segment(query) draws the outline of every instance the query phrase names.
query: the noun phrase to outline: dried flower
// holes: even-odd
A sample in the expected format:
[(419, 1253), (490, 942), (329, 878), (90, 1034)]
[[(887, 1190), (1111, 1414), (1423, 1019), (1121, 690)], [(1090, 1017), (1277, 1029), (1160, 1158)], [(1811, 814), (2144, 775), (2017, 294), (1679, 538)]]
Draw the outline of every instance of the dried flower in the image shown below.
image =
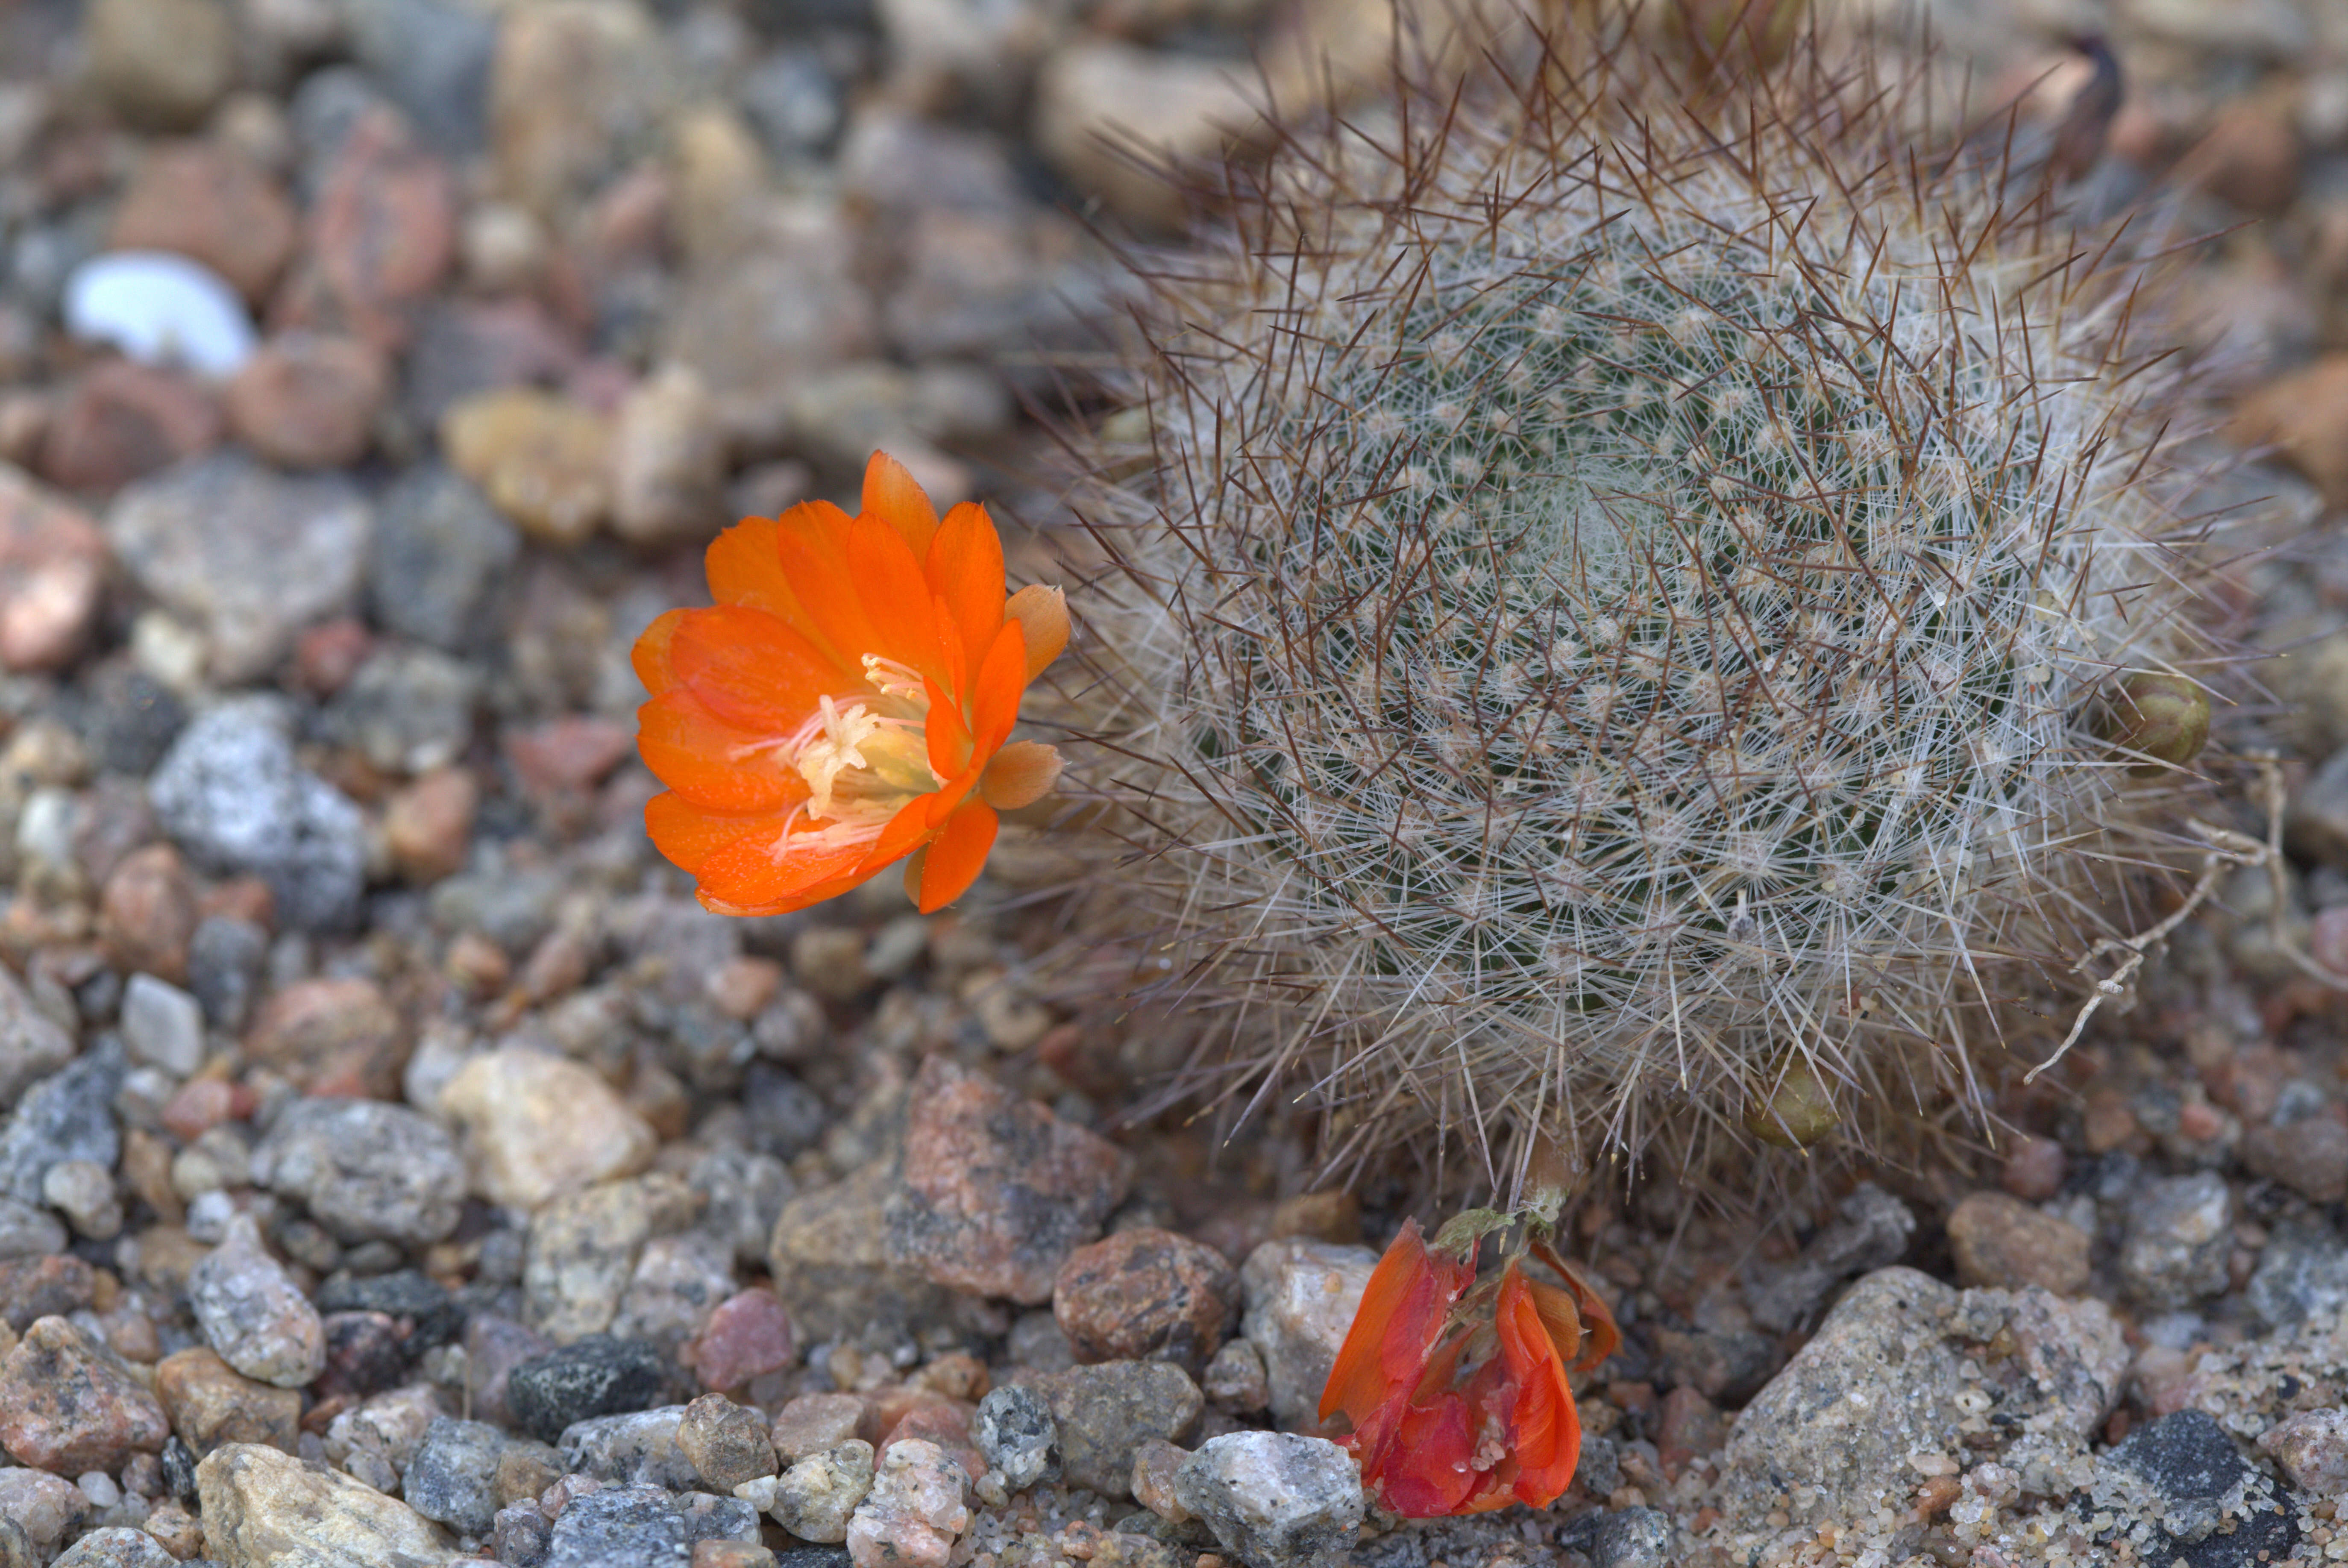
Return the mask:
[(1375, 1268), (1325, 1387), (1320, 1408), (1323, 1421), (1343, 1412), (1354, 1429), (1340, 1440), (1356, 1455), (1364, 1480), (1387, 1509), (1406, 1517), (1429, 1518), (1489, 1511), (1515, 1502), (1544, 1508), (1570, 1486), (1579, 1454), (1580, 1423), (1565, 1369), (1591, 1369), (1620, 1345), (1619, 1334), (1605, 1303), (1545, 1243), (1531, 1242), (1529, 1251), (1564, 1282), (1563, 1288), (1535, 1281), (1512, 1256), (1494, 1281), (1478, 1284), (1474, 1228), (1457, 1248), (1448, 1244), (1455, 1225), (1428, 1248), (1416, 1222), (1406, 1222)]
[(903, 859), (908, 892), (927, 913), (960, 896), (976, 877), (997, 834), (997, 810), (1025, 806), (1049, 791), (1060, 772), (1057, 752), (1037, 742), (1007, 743), (1026, 686), (1066, 645), (1069, 624), (1060, 590), (1033, 585), (1006, 599), (1001, 540), (982, 506), (958, 504), (942, 520), (902, 464), (876, 451), (866, 470), (859, 516), (819, 500), (736, 525), (710, 545), (706, 565), (715, 607), (668, 612), (636, 644), (633, 665), (653, 696), (639, 709), (641, 754), (668, 790), (647, 804), (647, 829), (663, 854), (695, 878), (704, 906), (735, 915), (788, 913), (848, 891)]

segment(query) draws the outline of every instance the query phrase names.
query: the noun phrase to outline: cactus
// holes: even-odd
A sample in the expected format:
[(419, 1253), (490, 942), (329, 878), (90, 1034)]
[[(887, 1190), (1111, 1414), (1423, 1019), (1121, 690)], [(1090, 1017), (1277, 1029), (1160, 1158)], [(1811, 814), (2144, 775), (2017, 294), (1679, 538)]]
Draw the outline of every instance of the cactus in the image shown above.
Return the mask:
[(1632, 41), (1523, 49), (1455, 94), (1403, 78), (1388, 115), (1294, 137), (1262, 171), (1229, 174), (1230, 219), (1179, 263), (1149, 267), (1130, 407), (1094, 438), (1092, 513), (1115, 564), (1093, 613), (1095, 665), (1128, 703), (1092, 777), (1126, 810), (1128, 853), (1105, 881), (1117, 918), (1139, 917), (1168, 995), (1224, 1001), (1223, 1086), (1233, 1106), (1309, 1090), (1327, 1112), (1323, 1151), (1336, 1167), (1431, 1124), (1482, 1145), (1475, 1179), (1512, 1196), (1544, 1135), (1580, 1162), (1659, 1150), (1691, 1163), (1765, 1141), (1899, 1158), (1953, 1105), (1980, 1121), (1985, 1054), (2060, 998), (2070, 962), (2143, 913), (2144, 879), (2179, 862), (2178, 802), (2202, 789), (2186, 740), (2209, 652), (2190, 614), (2209, 571), (2176, 457), (2191, 373), (2127, 341), (2146, 270), (2067, 222), (2044, 183), (2014, 194), (1994, 164), (1914, 152), (1909, 95), (1805, 50), (1780, 74), (1696, 95)]

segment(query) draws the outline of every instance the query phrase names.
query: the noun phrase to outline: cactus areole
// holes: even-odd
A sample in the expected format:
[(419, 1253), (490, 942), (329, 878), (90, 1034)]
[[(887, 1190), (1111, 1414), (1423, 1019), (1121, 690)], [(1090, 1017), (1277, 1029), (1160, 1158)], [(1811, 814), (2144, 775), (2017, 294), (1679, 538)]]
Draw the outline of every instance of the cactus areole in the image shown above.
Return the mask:
[[(1318, 1091), (1334, 1161), (1429, 1119), (1484, 1140), (1499, 1186), (1542, 1131), (1589, 1160), (1669, 1146), (1895, 1142), (1952, 1102), (1978, 1109), (1978, 1058), (2026, 1002), (2043, 1011), (2094, 937), (2129, 929), (2131, 878), (2176, 858), (2176, 802), (2198, 786), (2178, 738), (2201, 649), (2189, 618), (2201, 571), (2168, 462), (2182, 376), (2122, 339), (2142, 281), (2048, 192), (1915, 151), (1910, 100), (1806, 57), (1690, 109), (1633, 46), (1540, 46), (1454, 97), (1402, 90), (1390, 112), (1298, 140), (1251, 180), (1204, 253), (1157, 272), (1140, 319), (1157, 352), (1099, 443), (1097, 509), (1126, 577), (1112, 630), (1130, 704), (1115, 741), (1141, 849), (1112, 880), (1121, 909), (1151, 905), (1169, 985), (1231, 999), (1231, 1060), (1242, 1080)], [(2115, 747), (2111, 710), (2132, 691), (2135, 745)]]

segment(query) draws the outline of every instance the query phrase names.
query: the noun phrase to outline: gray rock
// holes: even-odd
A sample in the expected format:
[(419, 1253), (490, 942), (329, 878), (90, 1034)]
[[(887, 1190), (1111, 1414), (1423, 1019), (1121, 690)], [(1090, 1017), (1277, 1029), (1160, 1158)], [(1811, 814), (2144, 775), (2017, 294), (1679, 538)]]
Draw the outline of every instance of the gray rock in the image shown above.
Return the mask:
[(991, 1389), (980, 1401), (971, 1425), (972, 1439), (991, 1467), (1002, 1474), (1005, 1485), (1013, 1491), (1022, 1491), (1044, 1480), (1049, 1472), (1059, 1436), (1048, 1402), (1033, 1388), (1024, 1385), (1007, 1385)]
[(495, 17), (471, 6), (447, 0), (342, 0), (341, 7), (355, 57), (440, 150), (455, 157), (480, 152), (485, 142), (488, 84), (497, 36)]
[(381, 1239), (417, 1248), (446, 1239), (456, 1228), (467, 1190), (467, 1171), (454, 1141), (439, 1125), (405, 1107), (376, 1100), (324, 1099), (295, 1101), (280, 1113), (252, 1156), (252, 1181), (303, 1202), (317, 1221), (345, 1243)]
[(119, 1018), (120, 1031), (132, 1059), (184, 1078), (201, 1065), (205, 1047), (203, 1013), (201, 1004), (189, 992), (142, 972), (132, 975), (125, 990)]
[(1902, 1202), (1870, 1182), (1864, 1182), (1839, 1203), (1837, 1219), (1812, 1236), (1798, 1257), (1763, 1286), (1747, 1293), (1747, 1306), (1756, 1325), (1780, 1335), (1809, 1316), (1837, 1285), (1854, 1275), (1883, 1268), (1900, 1261), (1916, 1229), (1915, 1216)]
[(126, 1068), (119, 1045), (108, 1045), (88, 1052), (26, 1090), (0, 1136), (0, 1193), (34, 1207), (45, 1203), (42, 1181), (49, 1166), (69, 1160), (89, 1161), (111, 1171), (120, 1156), (120, 1135), (111, 1108), (122, 1084)]
[(738, 1405), (720, 1394), (706, 1394), (687, 1405), (677, 1435), (678, 1445), (702, 1485), (718, 1495), (730, 1495), (743, 1483), (777, 1473), (778, 1459), (772, 1441), (769, 1418), (757, 1407)]
[(1123, 1361), (1077, 1367), (1039, 1378), (1034, 1386), (1047, 1400), (1056, 1429), (1064, 1475), (1068, 1481), (1117, 1500), (1128, 1497), (1135, 1453), (1143, 1442), (1153, 1438), (1179, 1443), (1194, 1429), (1204, 1408), (1204, 1398), (1188, 1374), (1171, 1363)]
[(1270, 1398), (1268, 1376), (1262, 1354), (1250, 1341), (1241, 1337), (1223, 1344), (1210, 1359), (1200, 1377), (1201, 1390), (1214, 1402), (1235, 1411), (1251, 1412), (1265, 1409)]
[(2130, 1205), (2127, 1228), (2116, 1264), (2127, 1293), (2149, 1306), (2178, 1307), (2227, 1288), (2227, 1260), (2232, 1246), (2231, 1197), (2223, 1177), (2212, 1171), (2146, 1181)]
[(1297, 1434), (1244, 1431), (1210, 1439), (1179, 1467), (1174, 1490), (1179, 1504), (1206, 1523), (1224, 1550), (1254, 1568), (1337, 1568), (1348, 1559), (1365, 1510), (1362, 1484), (1353, 1458), (1333, 1442)]
[(141, 1530), (117, 1526), (93, 1530), (56, 1559), (50, 1568), (179, 1568), (179, 1563), (156, 1537)]
[(653, 1238), (644, 1244), (619, 1304), (619, 1312), (610, 1327), (616, 1334), (642, 1338), (672, 1357), (706, 1327), (718, 1305), (736, 1294), (732, 1247), (723, 1239), (698, 1231), (684, 1234)]
[(0, 965), (0, 1109), (11, 1105), (36, 1080), (56, 1072), (73, 1058), (77, 1045), (71, 1034), (37, 1008), (13, 971)]
[(2222, 1427), (2203, 1411), (2188, 1408), (2132, 1429), (2125, 1440), (2097, 1461), (2090, 1496), (2095, 1506), (2114, 1515), (2115, 1523), (2098, 1535), (2106, 1543), (2128, 1537), (2140, 1561), (2163, 1563), (2181, 1559), (2192, 1568), (2246, 1568), (2289, 1560), (2299, 1539), (2296, 1506), (2278, 1494), (2273, 1482), (2244, 1460)]
[(500, 1510), (494, 1518), (490, 1540), (498, 1562), (511, 1568), (541, 1568), (551, 1549), (551, 1527), (533, 1501)]
[(2271, 1457), (2294, 1489), (2319, 1496), (2336, 1496), (2348, 1489), (2348, 1410), (2335, 1408), (2296, 1412), (2264, 1433), (2257, 1440), (2259, 1449)]
[(189, 1275), (188, 1296), (196, 1320), (211, 1348), (242, 1375), (281, 1387), (298, 1388), (315, 1379), (324, 1368), (325, 1350), (322, 1319), (301, 1289), (263, 1246), (252, 1216), (239, 1212), (229, 1221), (223, 1241), (198, 1264)]
[(386, 628), (452, 653), (479, 647), (493, 634), (495, 617), (490, 613), (521, 546), (519, 532), (470, 481), (438, 462), (409, 469), (385, 496), (370, 556), (369, 600), (375, 619)]
[(149, 784), (150, 799), (160, 822), (184, 850), (215, 873), (256, 873), (270, 883), (280, 920), (299, 929), (339, 929), (355, 917), (365, 882), (366, 856), (365, 820), (353, 801), (296, 764), (287, 718), (282, 706), (269, 698), (241, 698), (205, 712), (184, 730)]
[(687, 1406), (673, 1406), (592, 1418), (574, 1423), (561, 1433), (559, 1445), (566, 1470), (612, 1483), (656, 1486), (681, 1491), (695, 1487), (699, 1477), (678, 1439)]
[(1583, 1514), (1558, 1532), (1558, 1544), (1584, 1552), (1595, 1568), (1666, 1568), (1674, 1562), (1675, 1526), (1670, 1514), (1655, 1508), (1636, 1507)]
[(150, 772), (188, 717), (188, 709), (174, 693), (136, 665), (106, 665), (88, 678), (85, 688), (86, 703), (72, 725), (88, 743), (94, 758), (102, 770), (139, 779)]
[(2252, 1313), (2271, 1329), (2291, 1328), (2312, 1318), (2323, 1319), (2348, 1308), (2348, 1250), (2328, 1226), (2301, 1222), (2279, 1225), (2273, 1233), (2245, 1290), (2245, 1299)]
[(817, 49), (784, 47), (767, 56), (746, 71), (736, 90), (737, 99), (771, 155), (785, 163), (807, 158), (829, 144), (840, 129), (843, 105), (840, 88)]
[(572, 1500), (553, 1522), (543, 1568), (674, 1568), (692, 1554), (685, 1512), (667, 1491), (656, 1486), (636, 1485), (610, 1488)]
[(10, 1197), (0, 1197), (0, 1261), (22, 1257), (44, 1257), (65, 1252), (68, 1239), (64, 1227), (45, 1210)]
[(377, 768), (392, 773), (418, 774), (454, 761), (469, 744), (481, 692), (481, 676), (473, 666), (430, 647), (388, 647), (367, 659), (324, 710), (324, 726), (329, 736), (358, 750)]
[(763, 1268), (774, 1223), (784, 1203), (795, 1193), (795, 1184), (784, 1161), (770, 1155), (731, 1148), (719, 1148), (704, 1156), (690, 1172), (689, 1184), (706, 1200), (701, 1228), (728, 1243), (738, 1264)]
[(268, 951), (269, 934), (255, 923), (225, 916), (211, 916), (200, 921), (190, 945), (189, 983), (211, 1025), (230, 1031), (241, 1029), (251, 1012)]
[(407, 1504), (421, 1515), (469, 1536), (485, 1537), (492, 1532), (499, 1505), (496, 1483), (498, 1466), (509, 1442), (501, 1429), (483, 1422), (443, 1417), (435, 1419), (411, 1459), (404, 1477), (402, 1494)]
[(205, 630), (211, 675), (233, 685), (264, 676), (287, 651), (302, 625), (351, 606), (362, 582), (373, 513), (365, 497), (345, 480), (330, 475), (286, 476), (232, 449), (163, 472), (124, 490), (108, 511), (106, 531), (127, 570), (149, 593)]
[(1241, 1271), (1245, 1306), (1241, 1332), (1263, 1357), (1272, 1415), (1284, 1427), (1308, 1426), (1316, 1421), (1320, 1397), (1378, 1256), (1367, 1247), (1338, 1245), (1293, 1238), (1266, 1242), (1252, 1252)]

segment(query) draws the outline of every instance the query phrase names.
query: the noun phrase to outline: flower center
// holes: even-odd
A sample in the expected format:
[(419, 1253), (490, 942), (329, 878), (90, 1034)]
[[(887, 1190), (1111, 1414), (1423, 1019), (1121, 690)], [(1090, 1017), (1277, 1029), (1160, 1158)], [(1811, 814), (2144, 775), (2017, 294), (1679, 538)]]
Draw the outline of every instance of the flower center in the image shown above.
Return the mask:
[[(875, 837), (909, 801), (944, 784), (929, 765), (926, 728), (930, 703), (920, 674), (897, 662), (869, 654), (862, 660), (865, 676), (878, 695), (872, 697), (819, 698), (819, 709), (774, 747), (808, 783), (810, 798), (794, 810), (773, 846), (778, 861), (789, 853), (828, 851)], [(801, 815), (823, 828), (795, 831)]]

